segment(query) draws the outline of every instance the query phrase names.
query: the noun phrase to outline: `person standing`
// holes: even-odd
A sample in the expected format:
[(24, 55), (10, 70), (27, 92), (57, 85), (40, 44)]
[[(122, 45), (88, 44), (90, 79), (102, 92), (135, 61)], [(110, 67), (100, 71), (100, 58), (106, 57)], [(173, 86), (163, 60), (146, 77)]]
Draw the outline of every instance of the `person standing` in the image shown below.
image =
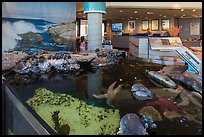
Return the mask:
[(80, 51), (82, 51), (82, 52), (86, 50), (86, 46), (85, 37), (83, 36), (81, 36), (80, 43)]

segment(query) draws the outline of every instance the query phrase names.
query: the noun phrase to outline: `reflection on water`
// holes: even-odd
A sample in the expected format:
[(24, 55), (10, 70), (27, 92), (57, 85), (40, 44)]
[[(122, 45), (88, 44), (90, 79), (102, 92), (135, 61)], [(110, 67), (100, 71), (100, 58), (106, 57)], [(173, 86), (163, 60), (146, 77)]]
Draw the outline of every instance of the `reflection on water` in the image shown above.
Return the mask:
[[(102, 68), (94, 69), (91, 68), (82, 70), (76, 74), (76, 73), (69, 74), (57, 73), (56, 72), (40, 75), (34, 75), (30, 76), (22, 75), (16, 76), (10, 75), (6, 76), (6, 77), (10, 83), (18, 92), (25, 101), (34, 96), (34, 94), (36, 89), (41, 88), (45, 88), (51, 91), (58, 93), (62, 93), (70, 95), (84, 101), (88, 104), (95, 106), (98, 106), (106, 108), (110, 108), (106, 103), (106, 99), (96, 99), (91, 95), (95, 94), (97, 95), (105, 93), (110, 85), (111, 84), (116, 81), (117, 82), (115, 86), (116, 88), (119, 84), (123, 84), (122, 90), (118, 93), (113, 101), (115, 108), (119, 109), (120, 117), (127, 113), (134, 113), (138, 114), (138, 111), (145, 106), (148, 106), (147, 101), (136, 101), (131, 95), (130, 90), (131, 86), (135, 83), (141, 83), (148, 88), (153, 90), (154, 97), (152, 101), (156, 100), (155, 94), (165, 97), (163, 98), (171, 99), (175, 97), (175, 93), (168, 93), (168, 95), (165, 95), (165, 91), (162, 92), (162, 88), (155, 85), (151, 81), (147, 76), (144, 70), (153, 70), (157, 71), (163, 68), (165, 66), (149, 62), (145, 62), (141, 60), (137, 59), (124, 59), (118, 63), (118, 64)], [(186, 120), (182, 122), (178, 119), (171, 120), (166, 118), (163, 115), (163, 121), (156, 122), (157, 128), (153, 130), (150, 134), (201, 134), (202, 122), (201, 125), (191, 121)], [(25, 80), (19, 80), (23, 78)]]

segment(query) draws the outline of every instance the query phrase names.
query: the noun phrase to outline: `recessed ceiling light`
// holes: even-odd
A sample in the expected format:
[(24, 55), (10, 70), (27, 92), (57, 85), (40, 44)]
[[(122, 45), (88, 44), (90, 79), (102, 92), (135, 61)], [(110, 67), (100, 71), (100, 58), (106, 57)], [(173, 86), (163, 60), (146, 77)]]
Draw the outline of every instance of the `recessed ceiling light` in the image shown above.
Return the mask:
[(158, 16), (163, 16), (161, 14)]
[(183, 16), (186, 16), (184, 13)]
[(145, 17), (146, 19), (148, 18), (146, 17)]
[(195, 12), (197, 10), (194, 9), (191, 11)]
[(180, 17), (183, 18), (183, 16)]
[(121, 9), (120, 12), (123, 12)]
[(137, 20), (139, 19), (137, 18), (136, 18)]
[(137, 11), (133, 12), (136, 13), (137, 13)]
[(130, 17), (131, 19), (133, 18), (131, 17)]
[(166, 17), (165, 15), (164, 18)]
[(184, 9), (181, 9), (181, 11), (184, 11)]
[(147, 12), (147, 14), (155, 14), (152, 12)]

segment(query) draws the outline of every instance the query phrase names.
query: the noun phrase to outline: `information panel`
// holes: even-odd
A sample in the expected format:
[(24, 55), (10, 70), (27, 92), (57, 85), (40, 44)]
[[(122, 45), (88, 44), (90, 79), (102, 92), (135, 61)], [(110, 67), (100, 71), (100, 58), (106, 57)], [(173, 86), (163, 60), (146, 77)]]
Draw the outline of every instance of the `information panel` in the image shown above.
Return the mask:
[(176, 49), (182, 46), (183, 45), (181, 39), (178, 37), (149, 37), (150, 49), (153, 50), (160, 50), (171, 51)]

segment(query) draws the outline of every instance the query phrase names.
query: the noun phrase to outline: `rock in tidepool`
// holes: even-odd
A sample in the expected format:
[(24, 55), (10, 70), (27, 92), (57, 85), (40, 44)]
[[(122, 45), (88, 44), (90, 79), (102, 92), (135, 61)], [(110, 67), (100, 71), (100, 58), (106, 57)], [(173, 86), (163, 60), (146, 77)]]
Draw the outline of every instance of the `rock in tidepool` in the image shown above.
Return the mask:
[(164, 86), (169, 88), (173, 88), (173, 89), (177, 88), (177, 85), (173, 82), (175, 81), (173, 81), (167, 76), (163, 73), (159, 71), (148, 71), (148, 76), (153, 79), (159, 82), (160, 83)]
[(93, 59), (97, 58), (97, 54), (94, 52), (91, 52), (87, 53), (83, 53), (75, 54), (71, 54), (72, 59), (73, 58), (78, 62), (91, 62)]
[(152, 99), (153, 97), (153, 95), (150, 90), (143, 85), (141, 84), (134, 84), (131, 88), (132, 95), (136, 98), (135, 99), (139, 100), (139, 101)]
[(124, 58), (124, 51), (119, 50), (115, 49), (96, 49), (97, 58), (96, 58), (92, 61), (91, 65), (95, 67), (100, 67), (114, 64), (118, 62), (121, 58)]
[(198, 75), (194, 73), (185, 71), (182, 75), (181, 75), (179, 80), (183, 83), (188, 87), (189, 87), (193, 89), (201, 94), (202, 94), (202, 78)]
[(6, 70), (13, 68), (17, 63), (27, 56), (28, 56), (28, 54), (24, 52), (16, 51), (12, 51), (14, 52), (10, 52), (2, 54), (2, 69), (3, 71)]
[(129, 113), (125, 115), (121, 118), (120, 122), (120, 126), (118, 134), (121, 135), (143, 135), (147, 134), (146, 130), (143, 125), (140, 119), (136, 114), (133, 113)]
[(60, 111), (59, 115), (60, 121), (60, 125), (64, 125), (68, 124), (70, 127), (69, 135), (115, 135), (117, 134), (117, 130), (119, 127), (120, 118), (119, 111), (118, 109), (109, 109), (86, 104), (85, 102), (76, 98), (71, 96), (72, 95), (65, 94), (55, 93), (44, 88), (40, 88), (38, 89), (37, 89), (33, 97), (32, 97), (26, 101), (36, 112), (49, 126), (55, 130), (55, 124), (53, 121), (52, 117), (52, 113), (55, 111)]
[(168, 65), (164, 67), (160, 70), (160, 71), (166, 75), (169, 76), (174, 79), (179, 80), (180, 75), (185, 71), (187, 70), (188, 66), (186, 65)]
[(141, 122), (147, 131), (148, 130), (151, 130), (158, 127), (156, 125), (154, 122), (151, 116), (147, 116), (149, 115), (145, 116), (143, 115), (140, 120), (141, 120)]
[(138, 113), (142, 116), (142, 115), (147, 116), (152, 116), (150, 117), (154, 120), (152, 121), (161, 121), (162, 119), (162, 117), (158, 110), (157, 110), (152, 106), (146, 106), (148, 107), (144, 107), (140, 109)]

